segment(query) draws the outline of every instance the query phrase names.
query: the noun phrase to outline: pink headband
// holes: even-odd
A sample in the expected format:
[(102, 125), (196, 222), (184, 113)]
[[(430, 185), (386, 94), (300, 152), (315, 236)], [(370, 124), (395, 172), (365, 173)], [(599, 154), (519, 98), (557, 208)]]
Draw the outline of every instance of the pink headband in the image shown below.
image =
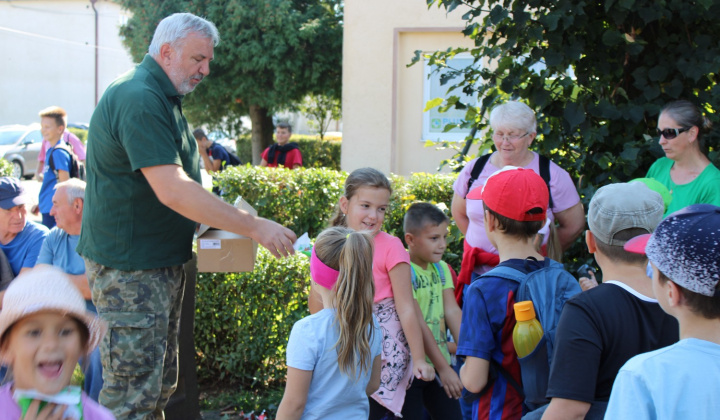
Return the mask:
[(333, 288), (338, 279), (339, 271), (328, 266), (317, 257), (313, 246), (311, 254), (310, 265), (311, 276), (314, 282), (330, 290)]

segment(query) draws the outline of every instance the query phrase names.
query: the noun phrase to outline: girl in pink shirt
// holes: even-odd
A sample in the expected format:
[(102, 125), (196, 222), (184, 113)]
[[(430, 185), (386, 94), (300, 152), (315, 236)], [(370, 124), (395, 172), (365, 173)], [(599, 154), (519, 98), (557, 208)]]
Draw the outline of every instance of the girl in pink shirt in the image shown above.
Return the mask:
[[(417, 314), (412, 292), (409, 256), (400, 239), (381, 231), (392, 190), (388, 177), (373, 168), (362, 168), (352, 172), (345, 181), (345, 193), (340, 199), (337, 211), (331, 222), (332, 226), (345, 226), (358, 231), (370, 231), (374, 236), (373, 274), (375, 283), (374, 312), (378, 319), (383, 335), (382, 368), (380, 389), (371, 396), (370, 419), (381, 419), (389, 413), (399, 415), (403, 406), (406, 390), (413, 377), (427, 381), (434, 380), (435, 370), (426, 362), (421, 325), (422, 314)], [(317, 293), (311, 290), (309, 305), (313, 313), (323, 307)]]

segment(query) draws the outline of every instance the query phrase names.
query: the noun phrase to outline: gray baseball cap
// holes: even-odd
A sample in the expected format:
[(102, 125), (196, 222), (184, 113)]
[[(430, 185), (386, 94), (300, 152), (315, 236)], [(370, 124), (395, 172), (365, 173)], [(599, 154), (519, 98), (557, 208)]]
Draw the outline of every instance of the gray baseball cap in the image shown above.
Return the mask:
[(644, 229), (649, 233), (653, 232), (662, 219), (664, 211), (664, 203), (660, 194), (652, 190), (642, 183), (619, 183), (607, 185), (597, 190), (590, 202), (588, 213), (588, 223), (590, 230), (597, 239), (606, 244), (616, 246), (622, 246), (628, 241), (625, 239), (616, 239), (615, 236), (621, 231), (632, 228)]
[(19, 205), (28, 203), (29, 199), (23, 187), (18, 179), (10, 177), (0, 177), (0, 207), (7, 210)]

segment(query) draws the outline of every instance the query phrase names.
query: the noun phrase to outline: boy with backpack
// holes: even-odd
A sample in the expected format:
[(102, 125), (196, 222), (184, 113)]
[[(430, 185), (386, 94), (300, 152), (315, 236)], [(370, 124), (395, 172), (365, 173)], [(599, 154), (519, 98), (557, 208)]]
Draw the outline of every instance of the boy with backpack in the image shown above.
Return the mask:
[[(663, 311), (654, 296), (650, 279), (646, 275), (647, 257), (624, 251), (623, 246), (632, 238), (653, 232), (662, 219), (664, 211), (664, 203), (660, 194), (651, 190), (643, 183), (633, 182), (607, 185), (597, 190), (589, 205), (586, 241), (589, 252), (593, 254), (603, 274), (603, 283), (569, 300), (564, 307), (556, 332), (555, 350), (547, 394), (552, 399), (542, 419), (603, 419), (612, 387), (620, 367), (633, 356), (669, 345), (678, 340), (678, 323)], [(529, 418), (540, 418), (539, 414)]]
[(65, 120), (66, 114), (65, 110), (56, 106), (43, 109), (39, 114), (41, 118), (41, 131), (43, 138), (49, 142), (49, 147), (46, 154), (46, 158), (49, 163), (43, 167), (43, 178), (38, 200), (38, 204), (31, 209), (32, 214), (42, 214), (42, 224), (51, 229), (55, 226), (55, 218), (49, 214), (53, 205), (52, 200), (56, 183), (68, 180), (71, 176), (71, 170), (73, 162), (73, 156), (68, 150), (62, 138), (66, 125)]
[(193, 134), (198, 144), (198, 151), (203, 161), (206, 171), (210, 174), (213, 172), (221, 172), (228, 166), (233, 166), (240, 165), (241, 163), (238, 157), (228, 151), (221, 145), (215, 142), (209, 140), (204, 130), (200, 128), (193, 130)]
[(512, 334), (516, 321), (513, 310), (514, 302), (532, 300), (539, 320), (545, 332), (543, 339), (532, 354), (524, 359), (538, 361), (539, 366), (547, 371), (548, 357), (552, 350), (552, 336), (563, 302), (581, 291), (577, 281), (556, 262), (542, 256), (535, 247), (535, 236), (545, 223), (549, 197), (548, 189), (543, 179), (532, 170), (508, 166), (490, 176), (482, 189), (478, 188), (469, 193), (467, 199), (483, 201), (485, 229), (488, 238), (499, 253), (499, 264), (470, 285), (465, 295), (457, 354), (466, 356), (466, 361), (460, 371), (460, 378), (469, 395), (462, 397), (473, 400), (472, 418), (495, 420), (518, 419), (522, 416), (530, 395), (544, 394), (544, 390), (539, 391), (520, 385), (527, 374), (541, 377), (543, 373), (531, 366), (521, 373), (520, 364), (512, 342)]
[(720, 391), (720, 291), (718, 286), (720, 279), (720, 207), (697, 203), (671, 214), (660, 223), (654, 233), (633, 239), (624, 246), (627, 251), (646, 254), (653, 267), (652, 288), (662, 309), (678, 321), (680, 341), (667, 347), (633, 357), (620, 369), (613, 387), (605, 418), (658, 419), (716, 419), (720, 410), (720, 400), (717, 396)]
[(414, 297), (424, 320), (423, 330), (428, 328), (432, 338), (424, 341), (429, 348), (425, 349), (430, 363), (436, 370), (438, 380), (428, 382), (415, 379), (407, 391), (402, 411), (403, 418), (421, 420), (424, 406), (432, 419), (441, 420), (462, 419), (459, 402), (463, 386), (451, 365), (450, 352), (448, 348), (447, 333), (448, 327), (456, 342), (459, 334), (461, 311), (454, 297), (454, 286), (449, 266), (441, 260), (447, 245), (449, 219), (438, 207), (430, 203), (413, 203), (404, 216), (404, 231), (411, 262), (411, 277)]

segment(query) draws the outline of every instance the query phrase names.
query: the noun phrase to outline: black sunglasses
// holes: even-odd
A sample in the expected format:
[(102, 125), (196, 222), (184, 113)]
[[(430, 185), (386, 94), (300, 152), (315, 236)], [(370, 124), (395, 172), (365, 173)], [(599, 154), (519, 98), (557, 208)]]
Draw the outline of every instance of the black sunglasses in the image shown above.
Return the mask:
[(686, 127), (684, 128), (667, 128), (663, 130), (657, 129), (657, 132), (658, 136), (661, 136), (668, 140), (674, 139), (675, 138), (680, 134), (687, 131), (693, 127)]

